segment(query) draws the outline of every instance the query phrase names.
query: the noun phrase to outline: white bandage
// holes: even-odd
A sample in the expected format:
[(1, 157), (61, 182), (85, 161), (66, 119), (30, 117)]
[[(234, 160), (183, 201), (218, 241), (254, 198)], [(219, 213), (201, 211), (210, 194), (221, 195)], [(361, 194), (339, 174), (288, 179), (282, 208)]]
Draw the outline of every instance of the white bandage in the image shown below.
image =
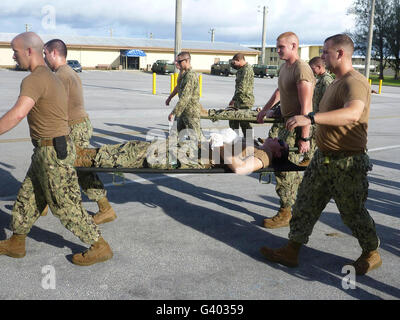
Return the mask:
[(218, 133), (214, 132), (210, 134), (210, 143), (212, 151), (215, 147), (220, 147), (224, 145), (224, 143), (228, 143), (230, 144), (234, 143), (240, 139), (242, 138), (235, 132), (235, 131), (230, 128), (228, 129), (223, 129)]

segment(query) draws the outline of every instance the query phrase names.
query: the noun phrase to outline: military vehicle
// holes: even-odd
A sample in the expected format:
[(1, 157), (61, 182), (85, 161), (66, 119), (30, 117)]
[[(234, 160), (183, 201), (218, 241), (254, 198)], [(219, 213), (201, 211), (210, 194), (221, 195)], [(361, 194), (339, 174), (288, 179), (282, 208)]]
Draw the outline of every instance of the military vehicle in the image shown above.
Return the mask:
[(152, 66), (151, 71), (158, 74), (163, 74), (174, 73), (175, 66), (173, 62), (165, 60), (157, 60)]
[(265, 76), (270, 77), (271, 79), (278, 75), (278, 66), (272, 65), (266, 65), (258, 64), (254, 64), (253, 67), (254, 75), (262, 78)]
[(230, 61), (221, 61), (214, 63), (211, 67), (211, 74), (214, 75), (222, 75), (220, 74), (227, 76), (236, 74), (237, 70), (232, 67)]

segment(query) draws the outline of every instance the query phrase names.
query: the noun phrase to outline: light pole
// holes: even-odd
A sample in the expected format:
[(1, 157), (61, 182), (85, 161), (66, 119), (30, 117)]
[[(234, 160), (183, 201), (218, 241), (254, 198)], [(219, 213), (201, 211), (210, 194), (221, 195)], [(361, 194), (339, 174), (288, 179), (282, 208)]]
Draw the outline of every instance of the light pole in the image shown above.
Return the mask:
[(268, 10), (268, 9), (265, 5), (263, 8), (263, 23), (262, 38), (261, 55), (261, 64), (265, 64), (265, 56), (266, 38), (266, 21)]
[(211, 42), (214, 42), (215, 36), (215, 29), (213, 28), (211, 28), (209, 32), (210, 34), (211, 32)]
[(365, 71), (364, 73), (366, 78), (369, 79), (370, 67), (371, 52), (373, 37), (374, 16), (375, 12), (375, 0), (371, 0), (371, 4), (370, 17), (369, 25), (368, 44), (366, 57), (365, 66)]
[[(174, 56), (174, 60), (181, 51), (182, 33), (182, 0), (176, 0), (176, 6), (175, 27), (175, 41)], [(175, 73), (177, 73), (177, 68), (175, 64)]]

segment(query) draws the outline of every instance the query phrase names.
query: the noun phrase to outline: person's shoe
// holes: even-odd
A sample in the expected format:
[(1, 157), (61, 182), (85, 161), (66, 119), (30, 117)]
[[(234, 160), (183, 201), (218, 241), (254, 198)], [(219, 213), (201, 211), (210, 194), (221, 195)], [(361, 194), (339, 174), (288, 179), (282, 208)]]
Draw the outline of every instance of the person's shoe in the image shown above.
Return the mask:
[(280, 208), (277, 214), (273, 217), (264, 219), (263, 224), (264, 228), (272, 229), (284, 227), (288, 226), (292, 216), (291, 213), (291, 207), (286, 207), (288, 208)]
[(15, 258), (22, 258), (26, 255), (26, 251), (25, 246), (26, 235), (22, 235), (16, 234), (14, 233), (10, 238), (6, 240), (0, 241), (0, 255), (6, 255)]
[(288, 267), (298, 267), (298, 257), (300, 249), (303, 244), (289, 240), (286, 246), (277, 249), (273, 249), (266, 247), (262, 247), (260, 250), (261, 254), (268, 260), (271, 262), (279, 263)]
[(302, 167), (307, 167), (309, 165), (310, 161), (310, 159), (303, 159), (298, 165)]
[(48, 208), (49, 208), (47, 204), (46, 206), (43, 210), (41, 214), (41, 216), (46, 216), (48, 213)]
[(109, 200), (105, 197), (101, 199), (97, 202), (97, 203), (99, 207), (99, 211), (93, 216), (94, 221), (97, 225), (105, 223), (110, 222), (116, 219), (117, 217), (115, 212), (108, 201)]
[(357, 275), (364, 275), (368, 272), (375, 269), (380, 267), (382, 265), (382, 261), (380, 255), (377, 250), (367, 252), (363, 252), (359, 258), (352, 264), (355, 269)]
[(113, 257), (113, 253), (108, 243), (101, 237), (100, 237), (98, 241), (91, 245), (91, 247), (87, 250), (85, 252), (73, 255), (72, 259), (72, 263), (81, 266), (88, 266), (97, 263), (107, 261)]
[(76, 147), (76, 159), (74, 165), (76, 167), (92, 167), (94, 163), (94, 161), (98, 151), (98, 148), (84, 148)]

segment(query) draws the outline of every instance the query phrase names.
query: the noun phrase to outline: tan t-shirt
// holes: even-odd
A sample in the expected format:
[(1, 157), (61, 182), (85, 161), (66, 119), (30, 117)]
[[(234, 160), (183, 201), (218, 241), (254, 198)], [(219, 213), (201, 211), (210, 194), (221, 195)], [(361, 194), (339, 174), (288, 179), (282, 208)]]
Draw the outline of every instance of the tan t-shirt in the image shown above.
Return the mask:
[(68, 135), (70, 131), (68, 124), (68, 117), (67, 96), (62, 83), (51, 71), (47, 66), (39, 66), (34, 69), (30, 75), (23, 79), (20, 89), (20, 96), (26, 96), (32, 98), (35, 102), (35, 104), (28, 114), (27, 118), (30, 130), (30, 135), (32, 139), (50, 138)]
[(301, 60), (297, 60), (294, 64), (290, 65), (287, 63), (283, 64), (280, 69), (278, 82), (278, 86), (280, 94), (280, 98), (281, 112), (283, 117), (286, 118), (296, 115), (299, 115), (301, 110), (301, 105), (299, 100), (298, 93), (297, 84), (301, 81), (305, 81), (309, 82), (314, 86), (316, 81), (311, 68), (305, 61)]
[(343, 108), (346, 103), (355, 100), (360, 100), (366, 104), (360, 119), (356, 123), (344, 126), (337, 126), (317, 125), (316, 136), (316, 142), (319, 149), (324, 152), (362, 152), (366, 150), (367, 140), (368, 121), (370, 109), (370, 102), (371, 90), (367, 79), (357, 71), (354, 70), (349, 72), (342, 78), (333, 82), (327, 89), (320, 103), (320, 112), (326, 112)]
[(77, 74), (71, 67), (67, 65), (63, 65), (57, 69), (56, 74), (62, 82), (64, 86), (68, 96), (68, 114), (69, 120), (75, 120), (83, 118), (88, 116), (84, 108), (84, 102), (82, 84), (80, 77)]

